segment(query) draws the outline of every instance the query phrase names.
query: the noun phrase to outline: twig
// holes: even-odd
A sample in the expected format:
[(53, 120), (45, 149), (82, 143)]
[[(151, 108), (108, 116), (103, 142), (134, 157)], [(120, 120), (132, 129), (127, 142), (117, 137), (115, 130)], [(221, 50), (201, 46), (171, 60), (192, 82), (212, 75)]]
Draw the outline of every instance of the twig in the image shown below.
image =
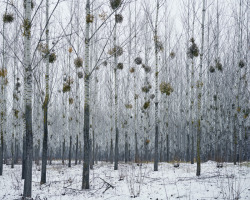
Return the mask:
[(99, 177), (106, 185), (106, 188), (103, 192), (103, 194), (110, 188), (114, 189), (115, 187), (103, 179)]

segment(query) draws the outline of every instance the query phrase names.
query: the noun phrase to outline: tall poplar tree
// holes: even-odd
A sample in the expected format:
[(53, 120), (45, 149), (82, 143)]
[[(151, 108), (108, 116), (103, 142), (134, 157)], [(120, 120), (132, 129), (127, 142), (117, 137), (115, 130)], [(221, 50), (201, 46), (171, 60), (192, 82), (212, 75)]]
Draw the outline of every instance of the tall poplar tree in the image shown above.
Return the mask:
[(32, 121), (32, 87), (33, 79), (31, 63), (31, 25), (32, 27), (31, 20), (31, 0), (26, 0), (25, 3), (25, 13), (23, 21), (23, 25), (24, 47), (24, 51), (25, 57), (24, 55), (25, 78), (26, 92), (25, 97), (26, 95), (25, 102), (25, 107), (26, 137), (26, 165), (25, 174), (24, 187), (23, 196), (26, 200), (27, 197), (31, 198), (32, 186), (32, 166), (33, 146), (33, 142)]

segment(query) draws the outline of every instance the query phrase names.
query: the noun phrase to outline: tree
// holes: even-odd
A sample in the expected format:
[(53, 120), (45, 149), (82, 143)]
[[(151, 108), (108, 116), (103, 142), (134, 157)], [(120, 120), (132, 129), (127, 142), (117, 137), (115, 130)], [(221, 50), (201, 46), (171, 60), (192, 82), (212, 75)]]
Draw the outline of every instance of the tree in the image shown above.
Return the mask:
[(25, 61), (24, 59), (25, 67), (25, 82), (26, 92), (25, 97), (26, 95), (25, 102), (25, 113), (26, 133), (26, 167), (25, 172), (24, 189), (23, 196), (25, 199), (31, 197), (32, 185), (32, 166), (33, 146), (33, 142), (32, 121), (32, 87), (33, 79), (31, 63), (31, 25), (32, 27), (31, 20), (31, 0), (26, 0), (25, 3), (25, 16), (23, 22), (24, 47), (25, 51), (24, 50), (25, 57), (24, 55)]
[(90, 148), (89, 135), (90, 115), (90, 111), (89, 100), (90, 102), (89, 95), (90, 91), (89, 84), (89, 80), (90, 76), (89, 71), (89, 54), (90, 36), (89, 38), (90, 30), (90, 22), (88, 22), (87, 18), (91, 16), (90, 10), (90, 0), (86, 0), (86, 18), (85, 37), (85, 68), (84, 87), (85, 91), (84, 104), (84, 157), (83, 170), (82, 185), (82, 189), (89, 189), (89, 174), (90, 154)]
[(202, 37), (201, 46), (200, 61), (199, 78), (198, 85), (197, 83), (198, 91), (198, 113), (197, 130), (197, 154), (196, 158), (197, 162), (197, 168), (196, 175), (199, 176), (200, 176), (201, 170), (201, 162), (200, 153), (201, 149), (200, 145), (201, 137), (201, 125), (202, 121), (201, 114), (201, 107), (202, 89), (203, 84), (202, 81), (202, 69), (203, 65), (204, 43), (204, 32), (205, 14), (205, 0), (203, 0), (202, 18), (202, 22), (201, 26), (202, 30)]
[(42, 161), (41, 180), (40, 184), (41, 183), (42, 184), (46, 183), (46, 168), (47, 162), (48, 142), (48, 113), (49, 93), (49, 65), (50, 61), (53, 62), (54, 62), (55, 58), (55, 53), (50, 53), (49, 44), (49, 1), (47, 0), (46, 1), (46, 45), (45, 47), (46, 51), (45, 57), (46, 63), (46, 69), (45, 80), (46, 84), (45, 91), (45, 98), (43, 104), (44, 120), (43, 118), (44, 128), (43, 142)]
[(155, 57), (155, 83), (156, 81), (155, 90), (155, 140), (154, 159), (154, 171), (158, 171), (159, 152), (158, 147), (159, 130), (158, 113), (158, 103), (159, 105), (158, 98), (158, 77), (159, 73), (158, 68), (158, 54), (161, 47), (159, 46), (161, 46), (160, 42), (158, 38), (158, 20), (160, 4), (159, 0), (157, 0), (156, 11), (156, 17), (154, 31), (154, 39)]

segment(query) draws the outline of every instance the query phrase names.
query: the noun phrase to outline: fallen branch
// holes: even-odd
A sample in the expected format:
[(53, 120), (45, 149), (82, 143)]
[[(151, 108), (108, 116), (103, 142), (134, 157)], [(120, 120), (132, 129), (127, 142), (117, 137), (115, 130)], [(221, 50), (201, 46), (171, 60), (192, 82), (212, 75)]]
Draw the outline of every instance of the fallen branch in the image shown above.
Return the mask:
[(108, 189), (112, 188), (113, 190), (115, 187), (103, 179), (99, 177), (104, 183), (106, 185), (106, 189), (103, 191), (103, 195)]

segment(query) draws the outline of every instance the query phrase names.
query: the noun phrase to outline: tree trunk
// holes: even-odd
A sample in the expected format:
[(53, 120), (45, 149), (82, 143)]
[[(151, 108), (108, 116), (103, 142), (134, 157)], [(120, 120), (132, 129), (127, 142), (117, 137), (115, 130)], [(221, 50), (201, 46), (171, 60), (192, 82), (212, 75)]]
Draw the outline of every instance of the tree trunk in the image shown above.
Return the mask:
[[(26, 133), (23, 133), (23, 148), (22, 163), (22, 179), (25, 179), (26, 163)], [(25, 132), (25, 130), (22, 131)]]
[(32, 187), (32, 169), (33, 147), (33, 142), (32, 121), (32, 88), (33, 76), (31, 64), (31, 0), (26, 0), (25, 12), (24, 25), (23, 24), (24, 30), (24, 43), (25, 49), (24, 47), (25, 57), (25, 78), (26, 90), (25, 107), (25, 111), (26, 133), (26, 167), (25, 174), (24, 187), (23, 196), (24, 198), (28, 197), (30, 198), (31, 197)]
[(63, 141), (62, 154), (62, 163), (64, 166), (65, 162), (65, 137)]
[(154, 159), (154, 171), (158, 171), (158, 162), (159, 158), (158, 142), (159, 133), (158, 112), (158, 76), (159, 75), (158, 68), (158, 49), (157, 45), (158, 31), (158, 16), (160, 4), (159, 6), (159, 0), (157, 0), (156, 16), (155, 27), (154, 39), (155, 41), (155, 63), (156, 68), (155, 73), (155, 79), (156, 83), (155, 90), (155, 142)]
[(19, 154), (19, 145), (18, 140), (19, 139), (15, 138), (15, 150), (16, 148), (15, 155), (15, 164), (18, 164)]
[(75, 165), (77, 165), (78, 157), (78, 135), (77, 133), (76, 139), (76, 143), (75, 156)]
[(200, 145), (201, 137), (201, 107), (202, 89), (202, 71), (203, 57), (204, 39), (204, 32), (205, 14), (205, 0), (203, 0), (202, 20), (202, 25), (201, 23), (202, 29), (202, 41), (201, 45), (200, 62), (199, 80), (198, 85), (198, 112), (197, 135), (197, 155), (196, 153), (197, 168), (196, 175), (199, 176), (200, 176), (201, 170), (201, 162), (200, 153), (201, 149)]
[[(89, 138), (90, 118), (90, 110), (89, 101), (90, 103), (89, 95), (90, 91), (89, 84), (89, 57), (89, 39), (90, 23), (86, 22), (85, 33), (85, 80), (84, 78), (85, 87), (84, 85), (85, 90), (84, 109), (84, 159), (83, 168), (82, 185), (82, 189), (89, 189), (89, 168), (90, 156), (89, 158), (90, 150)], [(90, 17), (90, 0), (86, 0), (86, 20), (89, 15)]]
[(3, 135), (2, 122), (1, 124), (1, 133), (0, 138), (1, 136), (0, 147), (0, 175), (2, 175), (3, 171)]
[[(117, 52), (115, 52), (114, 55), (114, 66), (115, 84), (115, 157), (114, 170), (118, 170), (118, 166), (119, 150), (118, 141), (119, 143), (119, 138), (118, 121), (118, 116), (117, 118), (118, 112), (118, 87), (117, 70)], [(114, 48), (116, 45), (116, 28), (117, 24), (115, 19), (114, 36)]]
[(70, 140), (69, 153), (68, 157), (69, 157), (68, 167), (71, 167), (71, 161), (72, 147), (72, 137), (70, 134)]
[(125, 133), (125, 163), (129, 162), (128, 161), (128, 135), (126, 131)]
[(44, 106), (44, 133), (43, 142), (42, 159), (42, 164), (41, 175), (41, 179), (40, 184), (42, 184), (46, 183), (46, 170), (47, 162), (48, 146), (48, 135), (47, 118), (47, 104), (45, 108)]
[(191, 164), (194, 164), (194, 137), (192, 132), (191, 137)]
[(11, 147), (11, 158), (12, 156), (11, 163), (11, 168), (14, 168), (14, 162), (15, 148), (15, 136), (14, 138), (15, 133), (14, 132), (12, 136)]
[(113, 164), (114, 155), (113, 152), (114, 152), (113, 147), (113, 141), (111, 137), (110, 150), (110, 156), (109, 160), (110, 158), (110, 163)]
[(167, 147), (166, 154), (166, 161), (169, 162), (170, 162), (170, 147), (169, 140), (169, 136), (167, 133), (166, 138), (166, 149)]
[(48, 28), (49, 20), (49, 0), (46, 0), (46, 43), (47, 53), (45, 58), (46, 60), (46, 69), (45, 80), (46, 84), (45, 93), (45, 97), (43, 105), (44, 117), (43, 124), (44, 122), (44, 129), (43, 142), (42, 161), (41, 180), (40, 184), (41, 183), (42, 184), (46, 183), (46, 171), (48, 152), (48, 111), (49, 93), (49, 26)]
[(186, 162), (189, 162), (190, 160), (190, 137), (188, 133), (187, 135), (187, 147), (186, 152), (187, 150), (186, 155)]
[(94, 170), (93, 169), (93, 147), (92, 149), (93, 144), (92, 143), (92, 139), (90, 139), (89, 145), (90, 153), (89, 158), (90, 156), (90, 169)]
[(81, 142), (79, 143), (80, 153), (79, 151), (80, 156), (79, 160), (79, 164), (81, 164), (82, 158), (82, 151)]

